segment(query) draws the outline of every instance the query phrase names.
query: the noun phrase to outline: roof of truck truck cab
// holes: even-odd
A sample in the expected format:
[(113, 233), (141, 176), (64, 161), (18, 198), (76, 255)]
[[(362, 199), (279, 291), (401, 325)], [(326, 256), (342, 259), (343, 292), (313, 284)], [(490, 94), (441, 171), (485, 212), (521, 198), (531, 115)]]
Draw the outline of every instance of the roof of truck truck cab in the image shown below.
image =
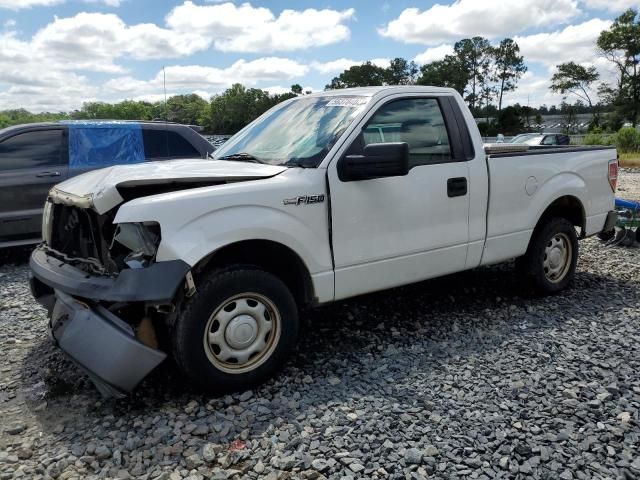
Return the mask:
[(457, 92), (451, 88), (415, 85), (396, 85), (392, 86), (380, 86), (360, 87), (341, 89), (329, 90), (313, 93), (309, 95), (305, 95), (299, 98), (330, 96), (345, 96), (353, 95), (373, 97), (381, 93), (389, 94), (396, 93), (452, 93)]
[(34, 130), (59, 127), (66, 127), (73, 126), (91, 128), (97, 128), (103, 126), (117, 125), (121, 124), (132, 125), (143, 125), (147, 128), (164, 128), (168, 127), (173, 128), (189, 128), (198, 133), (198, 126), (182, 124), (172, 122), (140, 120), (120, 120), (98, 119), (96, 120), (64, 120), (48, 122), (42, 122), (13, 125), (0, 130), (0, 137), (4, 137), (7, 134), (12, 134), (24, 130)]

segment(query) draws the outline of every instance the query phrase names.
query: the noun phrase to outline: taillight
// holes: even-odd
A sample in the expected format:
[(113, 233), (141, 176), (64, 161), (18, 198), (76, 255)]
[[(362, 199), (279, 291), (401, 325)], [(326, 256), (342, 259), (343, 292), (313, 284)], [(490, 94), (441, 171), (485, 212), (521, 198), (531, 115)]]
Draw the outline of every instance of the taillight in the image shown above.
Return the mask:
[(618, 171), (618, 160), (611, 160), (608, 165), (608, 180), (611, 187), (614, 193), (615, 193), (617, 187)]

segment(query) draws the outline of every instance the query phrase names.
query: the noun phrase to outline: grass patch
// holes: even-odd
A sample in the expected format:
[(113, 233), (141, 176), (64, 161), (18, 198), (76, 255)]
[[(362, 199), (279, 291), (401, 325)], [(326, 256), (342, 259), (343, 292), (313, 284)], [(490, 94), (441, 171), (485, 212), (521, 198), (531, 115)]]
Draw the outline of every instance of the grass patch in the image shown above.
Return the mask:
[(619, 153), (619, 163), (621, 167), (632, 168), (640, 168), (640, 153)]

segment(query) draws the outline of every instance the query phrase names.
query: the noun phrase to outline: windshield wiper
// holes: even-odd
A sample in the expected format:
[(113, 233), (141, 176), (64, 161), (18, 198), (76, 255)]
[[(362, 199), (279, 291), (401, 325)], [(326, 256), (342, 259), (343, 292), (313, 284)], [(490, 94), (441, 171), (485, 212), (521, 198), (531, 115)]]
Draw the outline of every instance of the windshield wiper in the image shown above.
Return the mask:
[(254, 163), (264, 164), (267, 163), (259, 159), (251, 154), (244, 152), (236, 153), (224, 156), (218, 158), (218, 160), (229, 160), (249, 162)]
[(295, 158), (287, 161), (283, 165), (288, 167), (311, 168), (315, 168), (316, 164), (316, 161), (312, 159), (299, 158)]

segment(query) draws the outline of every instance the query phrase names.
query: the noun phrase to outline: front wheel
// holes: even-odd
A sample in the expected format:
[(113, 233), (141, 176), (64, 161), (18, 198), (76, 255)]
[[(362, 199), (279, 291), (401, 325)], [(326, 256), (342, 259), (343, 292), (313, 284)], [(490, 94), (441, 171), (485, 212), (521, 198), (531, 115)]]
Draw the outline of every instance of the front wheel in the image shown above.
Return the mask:
[(288, 288), (279, 278), (265, 271), (249, 266), (239, 266), (219, 271), (214, 271), (197, 286), (197, 293), (187, 301), (175, 324), (172, 337), (174, 356), (179, 368), (202, 390), (220, 393), (244, 390), (267, 380), (281, 367), (296, 344), (298, 331), (298, 316), (296, 303)]
[(526, 254), (518, 260), (518, 265), (521, 272), (529, 281), (533, 288), (541, 293), (555, 293), (566, 288), (574, 276), (578, 257), (578, 242), (575, 227), (567, 220), (563, 218), (550, 218), (535, 229), (528, 248)]

